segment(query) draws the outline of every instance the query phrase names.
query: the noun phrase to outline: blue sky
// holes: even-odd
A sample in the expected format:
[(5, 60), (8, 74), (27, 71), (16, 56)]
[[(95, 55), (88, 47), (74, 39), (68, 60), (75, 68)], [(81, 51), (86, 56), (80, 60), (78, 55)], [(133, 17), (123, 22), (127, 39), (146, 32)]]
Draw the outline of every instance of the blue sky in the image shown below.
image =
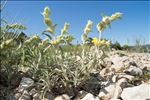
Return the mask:
[(91, 34), (90, 32), (89, 37), (98, 37), (98, 33), (96, 29), (96, 26), (99, 21), (101, 21), (101, 15), (102, 13), (109, 16), (113, 13), (118, 12), (119, 12), (123, 13), (123, 17), (122, 19), (112, 23), (112, 28), (110, 29), (106, 29), (103, 33), (103, 37), (109, 39), (113, 41), (118, 41), (122, 44), (126, 44), (128, 39), (130, 45), (132, 45), (135, 43), (135, 39), (138, 38), (142, 40), (143, 42), (145, 39), (145, 43), (150, 43), (150, 14), (149, 16), (150, 8), (150, 1), (124, 1), (120, 0), (122, 1), (12, 1), (7, 2), (6, 6), (1, 15), (1, 17), (5, 18), (8, 22), (13, 23), (20, 22), (25, 25), (26, 25), (28, 29), (24, 32), (29, 36), (31, 36), (37, 34), (41, 36), (41, 38), (45, 38), (44, 37), (41, 33), (46, 27), (43, 22), (43, 16), (40, 14), (43, 10), (45, 6), (49, 7), (51, 11), (51, 15), (50, 17), (54, 23), (58, 24), (57, 28), (56, 26), (56, 31), (57, 35), (60, 34), (60, 31), (63, 26), (65, 22), (69, 22), (70, 26), (69, 33), (73, 35), (76, 39), (74, 41), (75, 44), (77, 40), (81, 42), (80, 38), (83, 32), (83, 30), (87, 22), (87, 20), (92, 20), (94, 24), (93, 23), (93, 28)]

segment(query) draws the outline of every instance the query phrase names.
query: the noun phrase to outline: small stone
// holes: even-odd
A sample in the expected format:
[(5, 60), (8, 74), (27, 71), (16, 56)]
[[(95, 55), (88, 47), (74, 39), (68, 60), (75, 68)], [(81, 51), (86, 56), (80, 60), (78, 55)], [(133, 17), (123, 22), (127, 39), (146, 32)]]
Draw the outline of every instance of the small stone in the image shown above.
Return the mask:
[(142, 69), (139, 68), (134, 66), (129, 66), (131, 67), (124, 72), (126, 73), (134, 76), (139, 75), (143, 75)]
[(125, 78), (131, 81), (132, 80), (134, 79), (134, 76), (123, 73), (124, 74), (121, 74), (117, 77), (121, 79), (121, 78)]
[(70, 100), (70, 97), (66, 94), (62, 94), (64, 95), (58, 96), (55, 98), (53, 99), (56, 100)]
[(111, 71), (107, 68), (103, 68), (100, 73), (101, 76), (104, 77), (108, 74), (106, 73), (109, 73)]
[(23, 77), (18, 88), (18, 92), (22, 92), (26, 89), (30, 87), (34, 84), (34, 81), (32, 79)]
[(108, 97), (112, 96), (115, 90), (115, 84), (111, 84), (101, 89), (99, 94), (98, 96), (99, 98), (106, 97), (110, 96)]
[(79, 99), (79, 100), (86, 96), (86, 94), (89, 92), (87, 92), (83, 90), (81, 92), (80, 90), (77, 96), (77, 100)]
[(122, 79), (117, 80), (117, 82), (111, 83), (109, 83), (106, 87), (102, 88), (98, 96), (100, 98), (106, 98), (104, 100), (107, 98), (116, 99), (119, 97), (120, 97), (121, 93), (124, 87), (125, 88), (127, 85), (127, 80), (124, 78), (120, 78)]
[(94, 95), (90, 93), (86, 94), (84, 98), (80, 99), (83, 100), (95, 100)]
[(48, 92), (47, 92), (45, 96), (45, 100), (54, 100), (54, 95), (52, 93)]
[(17, 100), (21, 97), (21, 93), (16, 93), (15, 95), (15, 99), (17, 99)]
[(122, 89), (127, 87), (127, 85), (128, 83), (126, 78), (122, 78), (118, 80), (116, 84), (122, 88)]

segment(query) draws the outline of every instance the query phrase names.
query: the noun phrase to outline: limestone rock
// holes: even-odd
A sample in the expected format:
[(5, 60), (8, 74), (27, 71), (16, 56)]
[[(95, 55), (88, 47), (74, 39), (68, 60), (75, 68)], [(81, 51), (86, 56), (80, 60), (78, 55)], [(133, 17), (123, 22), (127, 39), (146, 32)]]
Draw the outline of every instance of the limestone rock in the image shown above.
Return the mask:
[(18, 92), (22, 92), (26, 89), (30, 87), (34, 84), (34, 81), (33, 80), (29, 78), (23, 77), (18, 88)]
[(86, 95), (85, 96), (85, 97), (80, 100), (95, 100), (95, 98), (93, 94), (89, 93)]
[(125, 71), (127, 73), (134, 76), (138, 75), (142, 75), (143, 74), (142, 69), (139, 68), (134, 66), (130, 66), (130, 68)]
[(143, 84), (142, 84), (138, 86), (126, 88), (124, 89), (121, 95), (121, 98), (124, 100), (146, 100), (150, 99), (150, 84), (145, 84), (147, 83)]
[(64, 95), (58, 96), (55, 98), (53, 99), (56, 100), (70, 100), (70, 97), (66, 94), (62, 94)]

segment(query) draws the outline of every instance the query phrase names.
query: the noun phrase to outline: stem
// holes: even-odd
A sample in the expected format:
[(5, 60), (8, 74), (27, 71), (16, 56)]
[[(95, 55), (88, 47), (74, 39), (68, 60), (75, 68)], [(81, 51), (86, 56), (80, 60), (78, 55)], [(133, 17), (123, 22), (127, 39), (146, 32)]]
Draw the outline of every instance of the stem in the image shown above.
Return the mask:
[(102, 38), (102, 32), (100, 32), (99, 35), (99, 42)]
[(85, 47), (84, 46), (86, 45), (81, 45), (83, 46), (82, 53), (82, 69), (84, 67), (84, 63), (85, 55)]
[(83, 44), (83, 49), (82, 54), (84, 60), (85, 54), (85, 48)]

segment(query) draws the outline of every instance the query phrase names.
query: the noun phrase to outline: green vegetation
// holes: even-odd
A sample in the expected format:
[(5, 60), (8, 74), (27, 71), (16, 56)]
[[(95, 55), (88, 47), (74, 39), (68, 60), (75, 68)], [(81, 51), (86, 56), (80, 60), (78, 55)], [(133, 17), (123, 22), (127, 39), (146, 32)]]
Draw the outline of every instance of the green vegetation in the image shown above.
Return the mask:
[[(106, 52), (110, 49), (111, 45), (109, 41), (102, 38), (102, 33), (106, 28), (110, 26), (111, 22), (121, 18), (121, 13), (116, 13), (111, 16), (112, 17), (104, 16), (102, 20), (99, 24), (98, 22), (97, 28), (100, 34), (99, 39), (95, 38), (93, 39), (88, 37), (88, 35), (91, 31), (93, 22), (92, 21), (88, 21), (83, 33), (82, 37), (83, 43), (79, 45), (72, 45), (71, 43), (74, 38), (68, 32), (69, 27), (69, 23), (65, 23), (63, 27), (59, 36), (54, 36), (55, 32), (55, 28), (58, 24), (53, 24), (52, 20), (49, 17), (49, 9), (47, 6), (42, 14), (44, 18), (44, 22), (47, 28), (47, 29), (42, 32), (42, 34), (47, 36), (46, 40), (41, 40), (39, 36), (36, 35), (30, 38), (25, 35), (21, 32), (27, 28), (20, 24), (8, 24), (5, 20), (1, 20), (2, 25), (0, 35), (0, 52), (1, 70), (0, 75), (2, 76), (2, 80), (1, 84), (4, 85), (6, 82), (6, 86), (9, 90), (11, 86), (13, 89), (17, 87), (12, 87), (12, 80), (14, 80), (13, 76), (23, 72), (22, 77), (25, 76), (32, 78), (37, 84), (40, 84), (42, 93), (41, 92), (41, 97), (43, 97), (47, 91), (60, 94), (63, 93), (69, 93), (69, 91), (72, 87), (75, 90), (79, 90), (79, 88), (85, 88), (83, 83), (87, 83), (90, 78), (91, 71), (95, 69), (97, 71), (102, 69), (103, 59), (107, 56)], [(112, 44), (112, 48), (119, 50), (123, 50), (119, 43), (117, 42), (114, 44)], [(6, 97), (10, 94), (5, 93), (0, 95), (2, 97)], [(127, 50), (130, 46), (126, 45), (122, 48)], [(58, 91), (62, 89), (64, 91)]]

